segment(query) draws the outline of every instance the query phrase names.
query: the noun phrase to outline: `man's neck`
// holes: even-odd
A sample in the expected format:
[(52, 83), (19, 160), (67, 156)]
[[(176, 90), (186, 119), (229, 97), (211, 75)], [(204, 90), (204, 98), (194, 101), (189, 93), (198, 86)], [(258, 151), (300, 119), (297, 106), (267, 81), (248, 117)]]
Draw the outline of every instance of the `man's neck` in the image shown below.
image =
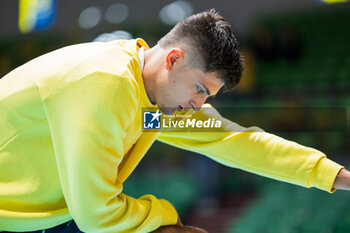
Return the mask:
[(156, 104), (153, 93), (154, 93), (157, 78), (159, 74), (159, 70), (161, 66), (160, 61), (159, 63), (159, 58), (161, 58), (161, 52), (162, 52), (158, 45), (157, 45), (147, 50), (145, 50), (144, 55), (144, 67), (142, 71), (142, 73), (143, 81), (146, 92), (149, 99), (152, 104)]

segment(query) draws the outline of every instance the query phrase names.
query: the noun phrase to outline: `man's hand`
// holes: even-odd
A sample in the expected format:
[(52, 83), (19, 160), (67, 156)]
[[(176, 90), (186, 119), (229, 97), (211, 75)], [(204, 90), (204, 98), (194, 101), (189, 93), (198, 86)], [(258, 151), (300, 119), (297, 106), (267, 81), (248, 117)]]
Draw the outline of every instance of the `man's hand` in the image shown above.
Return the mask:
[(176, 224), (176, 226), (183, 226), (182, 222), (179, 216)]
[(335, 180), (334, 185), (333, 183), (333, 188), (338, 189), (346, 190), (350, 190), (350, 172), (345, 169), (341, 169)]

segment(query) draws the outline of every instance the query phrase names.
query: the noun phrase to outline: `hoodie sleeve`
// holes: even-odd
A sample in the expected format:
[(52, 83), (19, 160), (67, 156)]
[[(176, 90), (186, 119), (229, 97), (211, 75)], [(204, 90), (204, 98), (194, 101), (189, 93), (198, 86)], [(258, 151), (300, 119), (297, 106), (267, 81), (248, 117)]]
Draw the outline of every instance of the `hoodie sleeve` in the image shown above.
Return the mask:
[(335, 192), (332, 188), (334, 181), (342, 166), (328, 159), (325, 154), (315, 149), (301, 145), (295, 142), (287, 140), (272, 134), (268, 133), (257, 127), (252, 127), (246, 128), (239, 125), (224, 118), (213, 108), (209, 105), (205, 105), (200, 112), (194, 113), (192, 118), (203, 119), (214, 118), (222, 121), (223, 128), (222, 132), (185, 132), (173, 131), (163, 132), (158, 136), (158, 140), (177, 147), (203, 154), (224, 165), (241, 169), (260, 175), (279, 180), (307, 187), (315, 187), (330, 192)]
[(45, 109), (53, 141), (61, 187), (70, 213), (80, 229), (86, 233), (150, 232), (162, 225), (168, 225), (175, 224), (177, 220), (177, 213), (173, 206), (166, 200), (158, 199), (151, 195), (146, 195), (137, 199), (133, 198), (122, 193), (123, 185), (118, 178), (118, 167), (126, 152), (123, 147), (123, 142), (126, 136), (126, 131), (135, 116), (138, 105), (137, 88), (129, 79), (101, 72), (94, 72), (61, 88), (43, 100), (43, 104)]

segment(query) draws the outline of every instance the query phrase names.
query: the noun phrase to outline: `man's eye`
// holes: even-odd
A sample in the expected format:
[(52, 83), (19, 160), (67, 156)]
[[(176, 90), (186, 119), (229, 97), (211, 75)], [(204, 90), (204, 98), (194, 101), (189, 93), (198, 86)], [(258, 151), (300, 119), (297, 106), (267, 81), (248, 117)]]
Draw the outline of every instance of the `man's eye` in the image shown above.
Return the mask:
[(197, 87), (197, 93), (204, 93), (204, 91), (199, 87)]

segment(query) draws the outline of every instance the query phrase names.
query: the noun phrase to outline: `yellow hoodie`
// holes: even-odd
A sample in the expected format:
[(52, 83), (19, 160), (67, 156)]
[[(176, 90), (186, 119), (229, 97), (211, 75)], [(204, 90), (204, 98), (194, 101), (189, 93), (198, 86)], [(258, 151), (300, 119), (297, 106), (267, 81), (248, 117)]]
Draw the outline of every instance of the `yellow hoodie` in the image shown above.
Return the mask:
[(122, 193), (123, 183), (135, 168), (156, 138), (166, 143), (182, 148), (204, 154), (225, 165), (239, 168), (277, 179), (309, 187), (313, 186), (331, 192), (333, 182), (341, 166), (327, 159), (324, 154), (314, 149), (305, 147), (264, 132), (257, 127), (245, 128), (222, 118), (214, 109), (205, 109), (195, 114), (198, 118), (207, 114), (223, 121), (227, 132), (212, 132), (208, 133), (192, 132), (141, 132), (142, 107), (155, 107), (148, 99), (143, 84), (137, 52), (139, 46), (149, 46), (141, 39), (126, 41), (115, 41), (104, 43), (86, 43), (63, 48), (34, 59), (11, 72), (0, 80), (0, 230), (15, 231), (30, 231), (53, 227), (73, 218), (81, 230), (88, 233), (149, 232), (163, 225), (176, 224), (177, 214), (173, 206), (167, 201), (148, 195), (135, 199)]

